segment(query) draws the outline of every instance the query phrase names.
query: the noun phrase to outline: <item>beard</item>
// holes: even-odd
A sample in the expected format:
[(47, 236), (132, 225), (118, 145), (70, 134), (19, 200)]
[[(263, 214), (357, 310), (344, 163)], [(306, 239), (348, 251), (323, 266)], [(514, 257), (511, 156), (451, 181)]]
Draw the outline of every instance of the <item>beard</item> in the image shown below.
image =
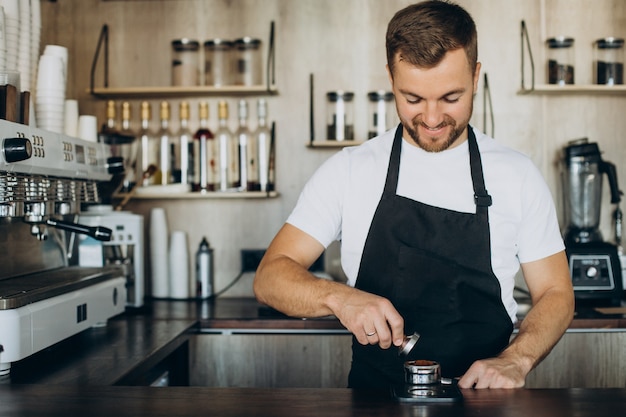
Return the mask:
[(418, 134), (418, 128), (420, 125), (428, 130), (428, 126), (422, 121), (422, 117), (418, 115), (409, 123), (402, 123), (404, 128), (417, 146), (428, 152), (441, 152), (450, 148), (459, 138), (468, 126), (469, 122), (469, 119), (463, 121), (459, 123), (451, 117), (447, 115), (444, 115), (444, 121), (436, 127), (439, 128), (450, 126), (451, 130), (447, 138), (442, 140), (426, 135), (422, 136)]

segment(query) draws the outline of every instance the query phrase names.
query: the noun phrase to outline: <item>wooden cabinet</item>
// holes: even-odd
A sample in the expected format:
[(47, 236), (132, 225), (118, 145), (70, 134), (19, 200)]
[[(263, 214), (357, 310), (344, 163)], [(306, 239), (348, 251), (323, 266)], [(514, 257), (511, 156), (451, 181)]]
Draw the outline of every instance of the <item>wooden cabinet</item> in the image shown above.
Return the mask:
[[(346, 387), (351, 361), (351, 336), (346, 333), (333, 334), (323, 333), (260, 333), (238, 334), (234, 332), (223, 334), (201, 334), (192, 336), (190, 343), (191, 355), (190, 384), (197, 386), (236, 387), (312, 387), (335, 388)], [(538, 367), (529, 374), (526, 384), (527, 388), (560, 388), (583, 387), (587, 388), (626, 387), (626, 330), (610, 329), (568, 331), (553, 350)]]

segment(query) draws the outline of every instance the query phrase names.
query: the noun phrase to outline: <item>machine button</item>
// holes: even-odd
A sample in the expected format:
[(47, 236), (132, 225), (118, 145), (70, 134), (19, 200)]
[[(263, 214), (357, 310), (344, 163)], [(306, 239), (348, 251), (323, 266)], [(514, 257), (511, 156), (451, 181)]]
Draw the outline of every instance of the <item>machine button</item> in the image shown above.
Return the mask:
[(4, 156), (6, 162), (10, 163), (22, 161), (29, 159), (32, 155), (33, 151), (32, 145), (29, 139), (25, 138), (5, 138), (2, 145), (2, 149)]

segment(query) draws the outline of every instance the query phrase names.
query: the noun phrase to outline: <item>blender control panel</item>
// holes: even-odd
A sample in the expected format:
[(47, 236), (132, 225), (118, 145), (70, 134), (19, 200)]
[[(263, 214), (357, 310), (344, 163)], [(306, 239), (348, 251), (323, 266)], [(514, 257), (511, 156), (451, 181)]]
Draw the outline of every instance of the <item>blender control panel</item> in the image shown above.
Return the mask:
[(569, 259), (572, 282), (575, 290), (613, 290), (615, 287), (615, 278), (613, 275), (613, 270), (610, 256), (606, 255), (590, 255), (572, 254)]

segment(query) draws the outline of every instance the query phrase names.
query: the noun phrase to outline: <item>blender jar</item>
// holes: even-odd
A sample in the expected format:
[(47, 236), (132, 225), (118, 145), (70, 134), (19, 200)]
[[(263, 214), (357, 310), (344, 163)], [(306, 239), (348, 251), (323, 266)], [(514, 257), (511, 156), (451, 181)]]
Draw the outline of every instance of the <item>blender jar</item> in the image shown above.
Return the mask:
[(574, 84), (574, 48), (573, 50), (574, 39), (570, 37), (559, 36), (547, 40), (548, 52), (548, 83), (560, 85)]
[(623, 51), (624, 39), (609, 37), (608, 38), (598, 39), (595, 43), (595, 78), (596, 84), (605, 85), (610, 85), (623, 84), (624, 49)]
[(354, 93), (341, 90), (337, 91), (332, 91), (327, 93), (327, 139), (340, 141), (347, 140), (354, 140), (353, 110), (353, 101)]

